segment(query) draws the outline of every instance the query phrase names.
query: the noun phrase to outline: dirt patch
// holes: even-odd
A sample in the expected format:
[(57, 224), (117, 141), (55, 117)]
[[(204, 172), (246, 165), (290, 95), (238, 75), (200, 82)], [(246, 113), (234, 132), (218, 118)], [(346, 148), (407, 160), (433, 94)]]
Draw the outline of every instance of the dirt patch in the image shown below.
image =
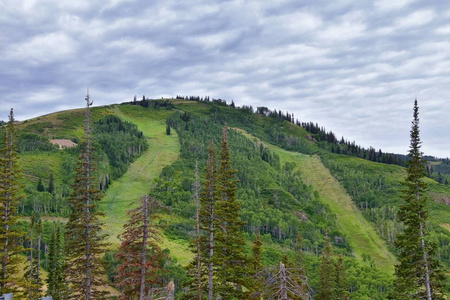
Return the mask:
[(70, 140), (66, 139), (53, 139), (49, 141), (53, 144), (54, 144), (58, 145), (60, 150), (67, 148), (69, 148), (77, 146), (77, 144)]
[(430, 193), (430, 196), (435, 202), (447, 205), (448, 206), (450, 206), (450, 197), (446, 194), (434, 193)]

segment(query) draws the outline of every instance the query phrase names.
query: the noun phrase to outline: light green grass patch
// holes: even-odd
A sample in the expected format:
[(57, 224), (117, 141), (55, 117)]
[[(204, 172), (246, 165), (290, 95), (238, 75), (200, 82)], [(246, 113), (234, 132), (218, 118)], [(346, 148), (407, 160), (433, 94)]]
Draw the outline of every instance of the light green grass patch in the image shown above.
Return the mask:
[(123, 230), (123, 226), (128, 219), (126, 212), (132, 207), (132, 203), (136, 203), (140, 198), (151, 190), (154, 179), (158, 177), (164, 167), (172, 163), (178, 159), (180, 150), (177, 133), (173, 130), (170, 136), (166, 135), (166, 128), (165, 119), (174, 111), (148, 109), (137, 106), (114, 106), (113, 110), (115, 114), (124, 120), (133, 123), (137, 125), (147, 139), (149, 144), (149, 149), (142, 154), (135, 162), (130, 165), (126, 173), (119, 179), (111, 184), (105, 196), (101, 202), (101, 208), (105, 212), (104, 227), (106, 232), (109, 236), (108, 240), (111, 244), (111, 247), (115, 248), (120, 244), (119, 236)]

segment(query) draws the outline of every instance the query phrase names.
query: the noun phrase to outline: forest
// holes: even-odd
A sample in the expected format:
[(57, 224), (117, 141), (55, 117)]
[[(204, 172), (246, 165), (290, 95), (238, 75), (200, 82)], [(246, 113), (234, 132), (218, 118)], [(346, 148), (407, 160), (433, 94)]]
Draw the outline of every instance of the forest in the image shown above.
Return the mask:
[[(261, 107), (237, 106), (224, 100), (195, 96), (177, 96), (173, 99), (150, 100), (143, 96), (142, 100), (101, 107), (87, 107), (82, 109), (56, 113), (16, 123), (12, 111), (9, 122), (2, 126), (0, 195), (1, 217), (0, 245), (3, 249), (0, 293), (12, 292), (21, 299), (38, 299), (45, 295), (58, 299), (447, 299), (450, 289), (449, 269), (450, 265), (450, 167), (448, 159), (425, 157), (413, 152), (406, 156), (358, 146), (311, 122), (298, 121), (292, 114)], [(50, 139), (67, 139), (77, 144), (74, 148), (58, 149)], [(419, 145), (417, 102), (414, 113), (417, 129), (411, 128), (411, 143)], [(421, 234), (411, 231), (419, 225)], [(421, 195), (417, 201), (409, 195)]]

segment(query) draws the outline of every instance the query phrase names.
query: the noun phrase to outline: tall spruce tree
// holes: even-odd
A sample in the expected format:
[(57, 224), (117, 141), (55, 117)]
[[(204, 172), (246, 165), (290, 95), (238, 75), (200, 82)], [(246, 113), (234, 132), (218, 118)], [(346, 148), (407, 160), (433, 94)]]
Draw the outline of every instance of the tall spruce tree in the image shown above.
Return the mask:
[(72, 195), (68, 200), (71, 210), (71, 214), (67, 224), (66, 237), (67, 256), (66, 275), (70, 290), (70, 299), (99, 299), (105, 296), (107, 293), (100, 288), (106, 284), (102, 271), (101, 256), (104, 252), (106, 235), (102, 234), (100, 218), (102, 214), (98, 210), (98, 203), (100, 200), (100, 192), (98, 189), (98, 176), (95, 176), (96, 166), (92, 141), (92, 136), (90, 110), (92, 103), (88, 94), (85, 99), (86, 103), (85, 136), (81, 154), (79, 158)]
[(426, 193), (427, 185), (424, 179), (425, 175), (425, 161), (420, 150), (421, 146), (419, 134), (419, 111), (417, 98), (414, 103), (412, 127), (410, 134), (410, 149), (408, 155), (410, 159), (407, 166), (407, 177), (403, 184), (404, 188), (402, 197), (404, 201), (399, 209), (398, 216), (399, 220), (405, 225), (404, 231), (398, 235), (395, 245), (399, 251), (399, 262), (395, 267), (394, 291), (392, 297), (399, 300), (408, 299), (424, 299), (431, 300), (445, 298), (442, 287), (444, 276), (434, 252), (434, 245), (428, 240), (429, 233), (427, 227), (428, 212), (427, 203), (428, 199)]
[(319, 300), (332, 299), (333, 295), (333, 264), (331, 256), (331, 244), (327, 233), (325, 242), (325, 246), (322, 253), (322, 258), (320, 267), (319, 272), (319, 286), (317, 294), (315, 298)]
[(158, 283), (159, 278), (162, 274), (162, 266), (163, 254), (158, 244), (160, 237), (155, 221), (156, 217), (156, 210), (161, 207), (160, 202), (146, 195), (140, 199), (140, 203), (137, 208), (132, 209), (127, 212), (130, 218), (128, 222), (124, 225), (124, 231), (122, 234), (122, 242), (116, 257), (120, 263), (117, 269), (118, 271), (115, 282), (121, 293), (120, 299), (147, 299), (146, 297), (153, 285)]
[(250, 275), (252, 276), (254, 283), (254, 291), (251, 296), (251, 298), (256, 299), (260, 299), (263, 292), (264, 284), (264, 278), (262, 260), (262, 242), (260, 238), (260, 234), (258, 230), (256, 233), (256, 238), (253, 242), (251, 251), (250, 268)]
[(213, 142), (211, 140), (209, 148), (206, 169), (205, 182), (202, 189), (201, 196), (199, 200), (199, 219), (200, 229), (202, 232), (200, 239), (201, 253), (203, 262), (207, 267), (207, 282), (208, 300), (213, 300), (214, 290), (214, 280), (215, 276), (214, 261), (215, 227), (214, 221), (215, 217), (216, 188), (217, 184), (216, 155)]
[(340, 255), (337, 260), (337, 261), (334, 262), (334, 292), (333, 299), (338, 300), (344, 300), (348, 298), (348, 293), (347, 291), (348, 287), (345, 272), (345, 266), (344, 264), (342, 255)]
[(63, 275), (64, 263), (64, 257), (63, 246), (61, 238), (61, 234), (60, 223), (54, 222), (52, 228), (51, 236), (49, 245), (48, 254), (48, 265), (47, 272), (48, 270), (47, 287), (46, 296), (52, 296), (52, 299), (57, 300), (67, 299), (66, 292), (66, 288), (65, 279)]
[(202, 254), (202, 250), (206, 248), (202, 244), (202, 240), (200, 220), (200, 189), (198, 171), (198, 163), (196, 160), (195, 167), (195, 173), (194, 171), (195, 179), (193, 189), (193, 193), (194, 199), (196, 206), (196, 224), (195, 229), (196, 233), (195, 237), (191, 242), (191, 246), (194, 258), (188, 266), (187, 269), (187, 273), (190, 279), (185, 282), (186, 292), (183, 294), (182, 299), (191, 299), (195, 298), (201, 300), (203, 297), (204, 276), (205, 272), (204, 268), (205, 266), (205, 262), (201, 260), (206, 253)]
[(24, 248), (20, 242), (24, 234), (16, 228), (18, 213), (18, 206), (20, 202), (21, 196), (19, 192), (20, 188), (19, 183), (20, 171), (18, 168), (18, 159), (15, 141), (15, 130), (13, 109), (10, 109), (9, 120), (3, 132), (3, 144), (1, 149), (0, 162), (0, 259), (1, 263), (0, 276), (0, 294), (17, 291), (23, 280), (18, 275), (18, 269), (21, 262), (20, 254), (24, 253)]
[(217, 176), (216, 195), (214, 226), (215, 227), (214, 254), (213, 260), (217, 267), (216, 278), (216, 284), (217, 294), (219, 294), (225, 299), (243, 299), (253, 292), (254, 286), (250, 274), (249, 261), (245, 254), (245, 241), (241, 228), (246, 224), (240, 218), (240, 212), (241, 206), (236, 197), (237, 185), (237, 181), (235, 175), (237, 171), (232, 168), (231, 163), (231, 158), (228, 146), (228, 130), (225, 126), (222, 136), (219, 170)]
[(47, 295), (50, 296), (54, 295), (56, 290), (56, 281), (55, 279), (56, 275), (57, 253), (56, 228), (55, 223), (53, 223), (50, 242), (49, 244), (48, 259), (49, 263), (48, 268), (47, 289)]
[(37, 248), (35, 252), (35, 240), (36, 236), (35, 234), (37, 227), (36, 217), (33, 211), (30, 220), (30, 225), (28, 234), (27, 238), (29, 241), (29, 245), (28, 249), (26, 249), (29, 253), (28, 258), (28, 262), (24, 270), (25, 271), (24, 276), (25, 281), (24, 290), (27, 298), (31, 300), (38, 299), (41, 286), (39, 280), (40, 279), (37, 275), (38, 263), (36, 258), (35, 260)]

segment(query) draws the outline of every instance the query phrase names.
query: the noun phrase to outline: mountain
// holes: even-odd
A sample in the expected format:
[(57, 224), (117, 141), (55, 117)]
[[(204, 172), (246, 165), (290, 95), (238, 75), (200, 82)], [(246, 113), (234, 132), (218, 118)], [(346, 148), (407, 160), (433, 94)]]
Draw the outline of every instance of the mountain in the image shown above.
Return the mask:
[[(233, 168), (237, 169), (238, 189), (237, 195), (242, 207), (240, 214), (246, 224), (243, 229), (249, 249), (258, 231), (263, 243), (263, 262), (265, 266), (276, 265), (282, 260), (294, 260), (297, 236), (301, 234), (304, 261), (311, 291), (318, 290), (318, 268), (327, 235), (331, 241), (333, 256), (343, 256), (351, 299), (385, 299), (392, 286), (392, 275), (396, 261), (393, 243), (402, 226), (396, 220), (396, 213), (401, 200), (401, 183), (406, 173), (402, 166), (406, 158), (369, 149), (364, 149), (346, 141), (332, 138), (330, 133), (313, 124), (295, 121), (292, 115), (263, 108), (235, 107), (234, 103), (228, 105), (224, 100), (194, 97), (177, 99), (145, 100), (93, 108), (92, 115), (97, 154), (99, 186), (104, 195), (100, 207), (105, 213), (105, 231), (109, 236), (110, 248), (105, 258), (105, 267), (109, 277), (113, 279), (115, 262), (112, 253), (117, 250), (123, 224), (127, 221), (126, 211), (145, 194), (151, 194), (162, 202), (168, 209), (160, 213), (160, 224), (164, 226), (161, 246), (172, 256), (170, 274), (178, 287), (186, 278), (184, 268), (193, 257), (188, 244), (194, 233), (195, 205), (192, 192), (195, 163), (199, 164), (199, 177), (203, 179), (209, 140), (219, 149), (223, 126), (229, 127), (229, 141)], [(70, 195), (80, 143), (83, 133), (84, 109), (54, 113), (17, 123), (18, 143), (25, 195), (20, 210), (24, 220), (34, 211), (44, 220), (44, 243), (49, 243), (51, 220), (65, 221), (69, 214), (66, 198)], [(449, 172), (448, 160), (432, 158), (429, 164), (430, 227), (443, 265), (450, 270), (450, 188), (446, 179)], [(58, 149), (59, 145), (71, 145), (75, 142), (75, 147)]]

